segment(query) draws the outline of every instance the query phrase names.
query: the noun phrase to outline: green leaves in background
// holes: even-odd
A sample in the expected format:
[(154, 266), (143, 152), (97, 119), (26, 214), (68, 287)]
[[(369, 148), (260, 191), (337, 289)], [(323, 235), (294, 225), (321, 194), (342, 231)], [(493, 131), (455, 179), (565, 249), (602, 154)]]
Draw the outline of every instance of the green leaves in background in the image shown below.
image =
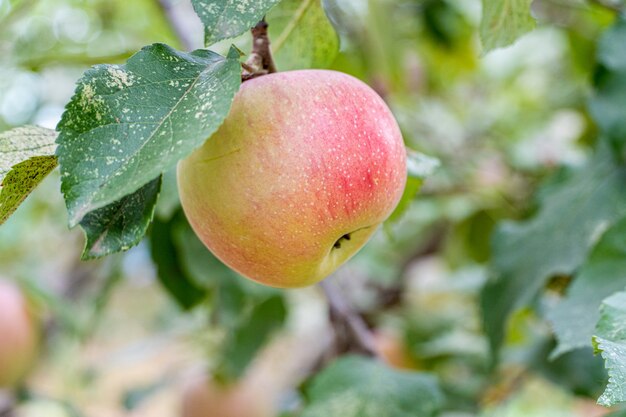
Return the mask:
[(595, 76), (595, 92), (589, 103), (589, 109), (594, 119), (604, 134), (619, 148), (624, 148), (626, 141), (626, 19), (622, 17), (618, 19), (616, 23), (604, 33), (598, 44), (598, 62), (600, 66)]
[(225, 342), (221, 349), (222, 353), (217, 372), (229, 379), (239, 378), (243, 375), (247, 367), (255, 357), (260, 348), (264, 346), (274, 331), (278, 330), (287, 319), (287, 307), (281, 294), (278, 292), (263, 298), (259, 301), (253, 300), (252, 304), (239, 319), (234, 327), (230, 328)]
[(354, 417), (429, 417), (437, 415), (443, 403), (443, 396), (434, 377), (426, 374), (391, 369), (381, 362), (369, 358), (354, 356), (348, 356), (338, 359), (316, 376), (305, 392), (309, 402), (301, 417), (326, 417), (331, 416)]
[(480, 36), (482, 43), (484, 52), (488, 52), (494, 49), (507, 46), (512, 44), (520, 37), (535, 28), (535, 21), (531, 15), (531, 8), (532, 0), (482, 0), (483, 9), (482, 18), (480, 25)]
[(165, 289), (181, 308), (188, 310), (194, 307), (204, 300), (208, 295), (208, 290), (198, 285), (190, 278), (189, 274), (184, 268), (181, 259), (183, 255), (175, 244), (173, 237), (174, 232), (180, 223), (185, 221), (182, 212), (178, 211), (172, 218), (165, 220), (155, 217), (150, 234), (150, 240), (151, 256), (157, 268), (157, 277), (159, 281)]
[(407, 149), (407, 182), (402, 196), (397, 206), (390, 216), (387, 221), (392, 223), (400, 219), (406, 211), (420, 189), (425, 179), (432, 175), (440, 165), (440, 161), (437, 159), (409, 149)]
[(594, 338), (596, 349), (601, 352), (602, 356), (605, 360), (609, 375), (609, 383), (605, 391), (598, 400), (598, 403), (605, 406), (611, 406), (617, 403), (626, 401), (626, 353), (626, 328), (623, 323), (626, 323), (626, 292), (619, 292), (606, 299), (602, 304), (601, 311), (601, 317), (596, 329), (596, 335)]
[(279, 328), (286, 320), (287, 308), (281, 291), (254, 283), (242, 277), (226, 266), (213, 255), (196, 236), (184, 216), (182, 210), (178, 210), (170, 219), (166, 220), (157, 217), (152, 227), (150, 241), (152, 257), (157, 267), (158, 277), (161, 283), (183, 309), (191, 309), (205, 300), (209, 301), (212, 326), (225, 329), (225, 338), (222, 343), (219, 356), (215, 360), (215, 372), (221, 379), (232, 380), (241, 376), (258, 351), (266, 342), (274, 330)]
[(57, 160), (54, 156), (56, 133), (52, 130), (34, 126), (24, 126), (7, 131), (0, 134), (0, 225), (5, 222), (30, 193), (57, 165)]
[(324, 68), (330, 66), (339, 51), (339, 38), (325, 14), (321, 4), (321, 0), (284, 0), (268, 14), (267, 19), (269, 26), (269, 33), (273, 53), (278, 69), (282, 71), (309, 68)]
[(261, 20), (266, 13), (281, 0), (191, 0), (194, 8), (205, 27), (205, 41), (206, 45), (210, 45), (219, 41), (237, 36), (248, 30)]
[(282, 325), (287, 315), (286, 306), (281, 291), (257, 284), (245, 279), (225, 265), (212, 254), (197, 237), (180, 211), (172, 229), (171, 239), (174, 243), (178, 261), (186, 279), (195, 287), (203, 289), (211, 294), (212, 316), (212, 323), (227, 329), (226, 337), (221, 347), (221, 354), (217, 361), (215, 373), (228, 380), (236, 379), (241, 376), (256, 353), (266, 342), (273, 331)]
[(99, 65), (87, 71), (83, 76), (57, 128), (59, 132), (57, 154), (61, 168), (62, 188), (68, 209), (70, 226), (75, 226), (89, 212), (108, 205), (135, 191), (175, 165), (178, 161), (204, 142), (219, 126), (228, 113), (233, 98), (240, 85), (239, 54), (233, 49), (227, 58), (206, 50), (198, 50), (191, 53), (181, 53), (161, 43), (146, 47), (129, 59), (125, 66)]
[(100, 257), (113, 253), (127, 250), (139, 243), (143, 237), (152, 219), (161, 184), (161, 176), (150, 182), (135, 192), (124, 197), (116, 202), (91, 212), (86, 215), (80, 223), (86, 235), (86, 246), (81, 259), (88, 259)]
[(576, 276), (573, 284), (569, 287), (565, 299), (550, 313), (549, 317), (554, 327), (558, 344), (552, 356), (556, 356), (577, 348), (590, 346), (595, 327), (599, 317), (599, 308), (603, 300), (610, 295), (626, 287), (626, 217), (606, 232)]
[(525, 222), (503, 224), (493, 238), (493, 263), (496, 274), (483, 290), (481, 302), (484, 325), (494, 351), (498, 349), (503, 339), (508, 318), (514, 310), (526, 304), (539, 293), (550, 277), (559, 274), (570, 274), (585, 262), (588, 252), (607, 229), (626, 215), (626, 195), (623, 188), (626, 183), (626, 169), (617, 165), (609, 151), (602, 149), (585, 166), (558, 187), (554, 187), (552, 194), (544, 198), (542, 207), (536, 216)]

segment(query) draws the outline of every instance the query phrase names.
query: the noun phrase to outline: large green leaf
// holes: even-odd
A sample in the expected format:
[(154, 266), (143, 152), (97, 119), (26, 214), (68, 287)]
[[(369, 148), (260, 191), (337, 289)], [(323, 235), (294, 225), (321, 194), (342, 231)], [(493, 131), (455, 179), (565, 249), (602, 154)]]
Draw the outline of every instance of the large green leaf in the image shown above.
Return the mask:
[(603, 300), (610, 295), (626, 287), (626, 218), (624, 218), (604, 234), (602, 238), (578, 273), (565, 298), (549, 315), (559, 343), (553, 354), (555, 356), (577, 348), (591, 346), (591, 341), (596, 324), (599, 318), (599, 308)]
[(158, 177), (135, 192), (124, 197), (116, 202), (91, 212), (86, 215), (80, 223), (85, 233), (87, 240), (82, 259), (88, 259), (100, 257), (113, 253), (127, 250), (139, 243), (145, 234), (152, 219), (161, 184), (161, 177)]
[(305, 408), (302, 417), (326, 417), (330, 416), (353, 417), (428, 417), (437, 415), (443, 403), (443, 397), (436, 381), (432, 376), (423, 373), (394, 370), (379, 361), (363, 357), (349, 356), (338, 359), (316, 376), (306, 391), (309, 403)]
[(24, 126), (0, 133), (0, 224), (4, 223), (30, 193), (57, 165), (57, 160), (54, 156), (56, 133), (52, 130), (34, 126)]
[(598, 399), (598, 403), (605, 406), (611, 406), (617, 403), (626, 401), (626, 292), (618, 292), (605, 300), (602, 304), (600, 316), (596, 329), (596, 334), (594, 341), (597, 350), (601, 352), (603, 358), (604, 358), (609, 375), (609, 383), (601, 397)]
[(268, 14), (269, 32), (273, 53), (278, 69), (282, 71), (307, 68), (324, 68), (331, 65), (339, 50), (339, 38), (325, 14), (321, 4), (321, 0), (284, 0)]
[(482, 0), (483, 7), (482, 18), (480, 26), (480, 35), (484, 51), (487, 52), (497, 48), (504, 47), (512, 44), (521, 36), (535, 28), (535, 21), (531, 16), (530, 11), (532, 0)]
[(232, 50), (227, 59), (205, 49), (183, 54), (161, 43), (146, 47), (129, 59), (126, 65), (101, 65), (88, 70), (83, 76), (57, 128), (59, 132), (57, 153), (61, 167), (62, 187), (69, 213), (70, 226), (74, 226), (89, 212), (115, 202), (138, 189), (175, 165), (178, 161), (203, 143), (219, 126), (228, 113), (233, 98), (240, 85), (240, 66), (237, 52)]
[(224, 39), (232, 38), (241, 34), (257, 24), (263, 17), (279, 0), (192, 0), (193, 7), (203, 23), (205, 27), (205, 43), (209, 45)]
[(516, 309), (526, 304), (539, 293), (550, 277), (559, 274), (570, 274), (584, 262), (589, 251), (605, 231), (626, 214), (626, 194), (623, 189), (626, 182), (626, 169), (617, 165), (609, 151), (603, 148), (581, 169), (559, 185), (554, 187), (551, 195), (544, 197), (540, 211), (532, 219), (518, 223), (505, 223), (496, 232), (492, 242), (494, 275), (484, 288), (481, 298), (483, 321), (493, 349), (497, 350), (502, 341), (509, 316)]

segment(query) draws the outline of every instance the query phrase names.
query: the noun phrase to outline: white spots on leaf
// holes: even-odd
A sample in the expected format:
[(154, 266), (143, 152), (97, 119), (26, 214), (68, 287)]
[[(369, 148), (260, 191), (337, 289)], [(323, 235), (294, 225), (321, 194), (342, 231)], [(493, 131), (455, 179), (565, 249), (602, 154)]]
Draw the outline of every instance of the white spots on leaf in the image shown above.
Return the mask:
[(130, 73), (118, 66), (107, 66), (107, 71), (110, 77), (107, 79), (106, 83), (108, 87), (116, 87), (122, 89), (125, 87), (131, 87), (134, 83), (134, 76)]

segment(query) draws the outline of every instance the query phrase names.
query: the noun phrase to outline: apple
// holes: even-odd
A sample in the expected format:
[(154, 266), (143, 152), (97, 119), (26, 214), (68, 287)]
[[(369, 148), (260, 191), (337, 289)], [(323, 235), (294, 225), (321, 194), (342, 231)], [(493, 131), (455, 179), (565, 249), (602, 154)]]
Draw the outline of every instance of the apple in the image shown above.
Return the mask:
[(39, 326), (30, 305), (17, 285), (7, 280), (0, 279), (0, 389), (16, 388), (23, 380), (37, 358), (41, 335)]
[(383, 361), (390, 366), (399, 369), (417, 369), (418, 367), (415, 361), (412, 357), (400, 335), (395, 332), (384, 329), (373, 332), (374, 347)]
[(386, 104), (368, 85), (346, 74), (324, 70), (300, 70), (269, 74), (244, 82), (235, 97), (230, 111), (222, 126), (198, 149), (178, 164), (178, 184), (182, 206), (191, 225), (202, 242), (223, 262), (244, 276), (267, 285), (286, 288), (310, 285), (325, 278), (360, 249), (395, 208), (403, 192), (406, 180), (406, 152), (398, 125)]
[(201, 377), (190, 382), (183, 392), (182, 399), (182, 417), (275, 417), (274, 405), (263, 395), (265, 387), (248, 384), (245, 378), (238, 382), (228, 385), (221, 385), (209, 378)]

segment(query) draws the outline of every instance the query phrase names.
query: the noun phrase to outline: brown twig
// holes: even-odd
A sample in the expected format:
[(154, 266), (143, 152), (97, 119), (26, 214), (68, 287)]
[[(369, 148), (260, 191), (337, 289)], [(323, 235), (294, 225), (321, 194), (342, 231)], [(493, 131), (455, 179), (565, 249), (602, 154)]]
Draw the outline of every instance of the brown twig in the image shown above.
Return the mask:
[(165, 17), (184, 48), (188, 51), (194, 49), (194, 42), (191, 35), (187, 29), (185, 24), (174, 10), (171, 0), (158, 0), (157, 2)]
[(15, 399), (13, 395), (7, 391), (0, 389), (0, 417), (15, 417)]
[(327, 279), (318, 285), (323, 289), (328, 301), (330, 318), (335, 331), (340, 353), (351, 351), (374, 357), (378, 356), (374, 343), (372, 334), (362, 317), (350, 306), (337, 287)]
[(271, 73), (277, 72), (277, 70), (272, 56), (268, 34), (268, 25), (264, 18), (256, 26), (251, 29), (253, 40), (252, 51), (249, 57), (242, 66), (244, 70), (242, 74), (242, 81), (244, 81)]

